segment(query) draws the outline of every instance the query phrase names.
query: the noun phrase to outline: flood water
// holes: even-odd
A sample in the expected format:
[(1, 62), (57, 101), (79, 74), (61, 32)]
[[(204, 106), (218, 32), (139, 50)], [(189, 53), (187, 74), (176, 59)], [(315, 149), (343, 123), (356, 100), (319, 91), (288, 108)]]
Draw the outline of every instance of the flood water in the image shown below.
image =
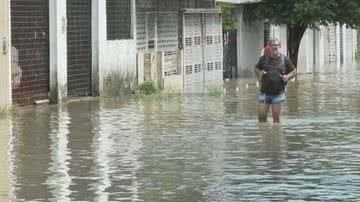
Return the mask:
[(0, 121), (1, 145), (1, 169), (5, 170), (0, 176), (0, 198), (10, 193), (9, 201), (142, 201), (157, 202), (168, 201), (175, 202), (210, 201), (214, 202), (263, 201), (360, 201), (360, 68), (355, 66), (329, 68), (319, 73), (300, 75), (296, 82), (291, 82), (288, 87), (288, 99), (283, 108), (282, 124), (278, 126), (272, 125), (270, 115), (268, 124), (257, 124), (257, 98), (258, 90), (254, 79), (241, 79), (237, 81), (225, 82), (226, 94), (222, 97), (198, 95), (188, 96), (174, 96), (164, 101), (144, 101), (133, 99), (106, 99), (72, 102), (68, 104), (32, 107), (17, 110), (12, 116)]

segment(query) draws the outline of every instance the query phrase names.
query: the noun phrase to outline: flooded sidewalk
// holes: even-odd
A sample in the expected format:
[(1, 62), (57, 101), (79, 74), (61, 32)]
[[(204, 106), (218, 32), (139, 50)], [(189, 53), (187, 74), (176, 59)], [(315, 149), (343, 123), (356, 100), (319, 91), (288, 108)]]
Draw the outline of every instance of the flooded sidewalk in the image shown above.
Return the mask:
[(38, 106), (19, 110), (6, 119), (0, 121), (2, 169), (7, 168), (0, 175), (0, 200), (7, 191), (12, 201), (175, 201), (183, 202), (200, 201), (331, 201), (355, 201), (360, 198), (360, 85), (358, 81), (360, 77), (360, 68), (350, 67), (346, 69), (334, 69), (317, 74), (299, 75), (297, 82), (291, 82), (288, 87), (288, 99), (284, 105), (281, 126), (257, 123), (257, 101), (258, 89), (254, 79), (247, 79), (225, 82), (226, 94), (221, 97), (202, 95), (173, 96), (164, 101), (144, 101), (131, 98), (127, 99), (106, 99), (72, 102), (65, 105)]

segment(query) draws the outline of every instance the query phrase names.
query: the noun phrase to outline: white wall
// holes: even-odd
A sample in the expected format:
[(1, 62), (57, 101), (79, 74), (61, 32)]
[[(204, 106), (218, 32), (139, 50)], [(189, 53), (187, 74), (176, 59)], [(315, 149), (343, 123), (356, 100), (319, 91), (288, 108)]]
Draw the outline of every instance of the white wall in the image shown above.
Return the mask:
[(285, 55), (287, 55), (287, 27), (284, 25), (275, 26), (277, 25), (271, 25), (270, 28), (270, 39), (276, 39), (280, 40), (281, 44), (280, 52)]
[[(135, 17), (135, 0), (133, 0), (132, 11), (132, 21), (133, 37), (129, 40), (107, 40), (106, 13), (106, 1), (98, 0), (93, 0), (93, 13), (95, 20), (93, 20), (93, 61), (94, 65), (93, 70), (93, 74), (96, 78), (97, 72), (99, 73), (98, 81), (98, 88), (94, 82), (94, 89), (99, 89), (99, 94), (103, 96), (104, 86), (104, 82), (107, 76), (116, 74), (124, 79), (129, 76), (136, 78), (136, 56), (137, 50), (136, 45), (135, 24), (136, 26)], [(97, 78), (93, 79), (96, 83)]]
[(50, 53), (50, 98), (53, 103), (61, 102), (67, 98), (67, 29), (66, 6), (66, 1), (60, 0), (49, 0), (49, 19), (50, 39), (49, 43)]
[(238, 75), (241, 76), (243, 72), (248, 70), (252, 71), (255, 65), (258, 61), (262, 51), (264, 44), (264, 21), (259, 21), (253, 22), (249, 24), (244, 22), (241, 6), (237, 10), (236, 14), (235, 29), (237, 29), (237, 52), (238, 58), (237, 56), (238, 66)]
[[(319, 64), (318, 57), (319, 59), (319, 54), (317, 53), (319, 49), (319, 42), (318, 31), (311, 29), (307, 29), (304, 34), (300, 44), (299, 50), (298, 61), (297, 69), (298, 73), (303, 73), (312, 72), (313, 68), (314, 68), (314, 64)], [(315, 54), (315, 59), (314, 57)]]
[(10, 13), (10, 7), (9, 0), (1, 0), (0, 3), (0, 68), (0, 109), (6, 108), (11, 105), (11, 74), (10, 60), (11, 54), (10, 47), (10, 23), (9, 19)]

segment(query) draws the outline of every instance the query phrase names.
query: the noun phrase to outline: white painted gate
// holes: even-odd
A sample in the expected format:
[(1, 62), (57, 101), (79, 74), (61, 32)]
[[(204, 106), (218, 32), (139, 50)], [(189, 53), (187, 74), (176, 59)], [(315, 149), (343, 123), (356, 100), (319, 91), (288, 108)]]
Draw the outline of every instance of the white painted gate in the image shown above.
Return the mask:
[(204, 52), (205, 70), (205, 88), (207, 89), (217, 87), (222, 85), (223, 81), (223, 52), (222, 35), (221, 18), (220, 14), (206, 14), (206, 19), (205, 17), (206, 22), (204, 28), (204, 33), (206, 40)]
[(223, 80), (223, 54), (222, 35), (221, 16), (219, 13), (209, 14), (201, 14), (187, 13), (184, 15), (183, 34), (184, 56), (184, 93), (202, 93), (206, 92), (208, 88), (211, 88), (222, 84)]
[(202, 20), (201, 14), (185, 14), (183, 20), (184, 20), (183, 31), (184, 58), (184, 93), (202, 93), (204, 85), (203, 60), (203, 46), (202, 27), (201, 18)]

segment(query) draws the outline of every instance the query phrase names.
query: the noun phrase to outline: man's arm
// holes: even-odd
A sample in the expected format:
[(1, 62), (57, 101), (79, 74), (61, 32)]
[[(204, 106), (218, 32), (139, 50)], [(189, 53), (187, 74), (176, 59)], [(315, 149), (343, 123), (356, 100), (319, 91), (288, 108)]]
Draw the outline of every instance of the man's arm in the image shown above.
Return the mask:
[(295, 77), (297, 73), (296, 70), (296, 69), (292, 71), (285, 75), (280, 75), (280, 77), (284, 80), (282, 81), (286, 82), (290, 80)]
[(256, 66), (254, 70), (256, 74), (259, 78), (260, 79), (260, 81), (263, 76), (264, 74), (265, 76), (266, 72), (267, 71), (261, 70), (257, 67)]
[(264, 71), (264, 56), (260, 57), (260, 58), (254, 69), (255, 72), (257, 77), (261, 80), (262, 77), (264, 77), (262, 76), (266, 74), (266, 71)]
[(295, 67), (289, 58), (286, 58), (286, 73), (285, 75), (281, 75), (281, 79), (282, 78), (284, 82), (286, 82), (290, 80), (296, 76), (297, 72)]

